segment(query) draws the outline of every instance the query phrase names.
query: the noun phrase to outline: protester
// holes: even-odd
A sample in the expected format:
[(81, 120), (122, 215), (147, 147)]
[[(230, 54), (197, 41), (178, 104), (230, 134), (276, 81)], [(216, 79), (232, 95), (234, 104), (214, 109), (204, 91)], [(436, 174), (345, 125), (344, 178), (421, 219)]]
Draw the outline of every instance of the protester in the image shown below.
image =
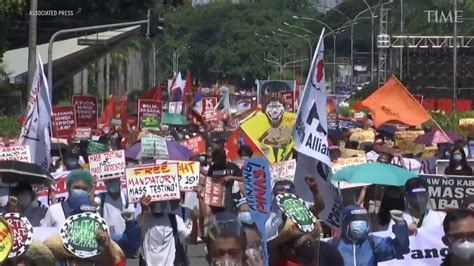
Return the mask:
[(340, 238), (333, 238), (328, 242), (338, 249), (344, 260), (344, 265), (371, 266), (383, 261), (391, 260), (401, 255), (409, 252), (409, 247), (408, 228), (406, 222), (403, 220), (402, 211), (396, 210), (390, 210), (391, 217), (395, 222), (392, 228), (395, 238), (387, 237), (384, 238), (372, 235), (369, 235), (370, 231), (369, 217), (367, 211), (357, 205), (349, 205), (343, 209), (342, 223), (341, 226), (342, 230)]
[(22, 216), (26, 217), (30, 222), (32, 226), (36, 227), (40, 226), (41, 223), (44, 218), (47, 211), (47, 208), (38, 205), (37, 197), (30, 183), (21, 182), (11, 190), (11, 196), (9, 202), (6, 207), (6, 212), (18, 212)]
[(388, 229), (391, 219), (391, 215), (390, 210), (398, 210), (403, 211), (405, 210), (404, 201), (402, 190), (398, 187), (391, 186), (387, 186), (384, 190), (382, 199), (379, 211), (377, 217), (378, 223), (374, 224), (374, 231), (384, 231)]
[(470, 176), (473, 176), (473, 172), (471, 167), (469, 166), (467, 162), (466, 155), (463, 148), (460, 146), (454, 146), (451, 150), (450, 155), (450, 159), (448, 167), (445, 170), (444, 174), (447, 175)]
[(445, 235), (442, 239), (444, 244), (449, 247), (449, 252), (441, 266), (470, 266), (474, 265), (474, 211), (465, 209), (456, 209), (448, 211), (443, 223)]

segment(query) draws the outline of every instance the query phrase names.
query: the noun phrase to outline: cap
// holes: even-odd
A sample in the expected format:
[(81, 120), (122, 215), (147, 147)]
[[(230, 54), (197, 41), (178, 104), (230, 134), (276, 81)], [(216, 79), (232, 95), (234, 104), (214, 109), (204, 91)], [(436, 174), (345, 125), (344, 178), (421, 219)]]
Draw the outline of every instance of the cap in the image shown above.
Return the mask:
[(408, 193), (414, 193), (427, 192), (428, 190), (428, 183), (424, 179), (417, 177), (413, 178), (412, 178), (406, 181), (405, 186), (405, 192)]

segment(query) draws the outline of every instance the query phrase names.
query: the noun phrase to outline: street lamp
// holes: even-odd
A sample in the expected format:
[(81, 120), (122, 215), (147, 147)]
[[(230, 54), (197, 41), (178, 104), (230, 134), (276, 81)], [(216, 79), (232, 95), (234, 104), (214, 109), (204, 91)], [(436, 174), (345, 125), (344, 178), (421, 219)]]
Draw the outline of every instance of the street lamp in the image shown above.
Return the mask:
[(368, 8), (371, 15), (371, 81), (373, 81), (374, 77), (374, 18), (376, 17), (375, 13), (375, 9), (381, 4), (382, 0), (379, 1), (376, 6), (375, 5), (372, 10), (372, 7), (368, 4), (367, 0), (362, 0), (364, 3)]
[(311, 65), (312, 55), (313, 47), (311, 41), (305, 37), (299, 34), (298, 34), (291, 32), (283, 30), (280, 28), (278, 28), (278, 31), (299, 37), (303, 39), (307, 42), (309, 49), (310, 55), (309, 59)]

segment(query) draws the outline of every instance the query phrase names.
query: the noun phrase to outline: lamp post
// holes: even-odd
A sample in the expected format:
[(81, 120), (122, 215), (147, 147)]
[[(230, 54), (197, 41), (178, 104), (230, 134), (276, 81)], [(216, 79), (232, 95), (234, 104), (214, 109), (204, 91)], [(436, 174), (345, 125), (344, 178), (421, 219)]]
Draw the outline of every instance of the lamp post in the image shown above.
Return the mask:
[(350, 84), (349, 84), (352, 88), (354, 81), (354, 61), (353, 63), (354, 57), (354, 43), (353, 36), (354, 26), (361, 15), (370, 10), (370, 8), (366, 8), (368, 9), (365, 9), (356, 15), (354, 19), (352, 20), (351, 27), (351, 67)]
[(313, 59), (312, 58), (312, 52), (313, 48), (312, 44), (310, 40), (303, 36), (302, 35), (287, 31), (283, 30), (280, 28), (278, 28), (278, 31), (299, 37), (306, 41), (308, 45), (310, 54), (309, 52), (310, 57), (309, 60)]

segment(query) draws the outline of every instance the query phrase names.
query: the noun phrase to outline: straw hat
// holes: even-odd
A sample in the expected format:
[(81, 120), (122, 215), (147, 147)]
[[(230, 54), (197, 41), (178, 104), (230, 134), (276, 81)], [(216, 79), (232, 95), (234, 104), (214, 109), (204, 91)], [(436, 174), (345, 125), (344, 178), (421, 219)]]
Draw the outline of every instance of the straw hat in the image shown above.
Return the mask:
[(36, 265), (49, 266), (54, 266), (56, 265), (56, 261), (54, 256), (52, 252), (49, 250), (47, 246), (42, 243), (35, 240), (33, 240), (30, 245), (26, 252), (21, 256), (19, 257), (27, 259)]

